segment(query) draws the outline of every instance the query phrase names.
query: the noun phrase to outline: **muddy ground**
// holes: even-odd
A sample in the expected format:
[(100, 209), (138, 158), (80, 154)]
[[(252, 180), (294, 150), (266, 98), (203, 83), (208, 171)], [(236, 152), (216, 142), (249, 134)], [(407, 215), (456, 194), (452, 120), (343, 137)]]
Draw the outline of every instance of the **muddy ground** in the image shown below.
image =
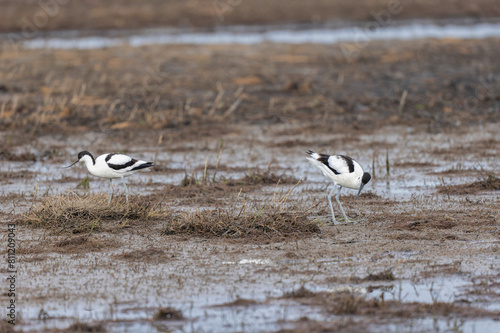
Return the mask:
[[(371, 42), (347, 54), (337, 45), (168, 46), (118, 47), (96, 50), (21, 50), (4, 43), (0, 55), (0, 198), (5, 256), (7, 249), (7, 223), (16, 223), (18, 332), (138, 332), (360, 332), (497, 331), (500, 325), (500, 243), (499, 176), (500, 70), (500, 39), (462, 40), (434, 40)], [(60, 169), (73, 162), (81, 149), (94, 153), (121, 152), (156, 163), (154, 169), (127, 178), (132, 206), (155, 208), (158, 215), (93, 216), (90, 228), (65, 228), (71, 218), (34, 223), (30, 211), (40, 215), (63, 199), (107, 201), (108, 181), (89, 177), (83, 165)], [(353, 190), (343, 190), (340, 200), (353, 223), (331, 226), (326, 196), (332, 186), (305, 161), (307, 150), (352, 155), (373, 177), (357, 202)], [(281, 228), (285, 222), (314, 224), (317, 228)], [(118, 180), (114, 205), (123, 205), (123, 188)], [(227, 225), (230, 231), (207, 227), (207, 222)], [(2, 292), (0, 302), (5, 305), (10, 299)], [(2, 322), (0, 329), (7, 332), (12, 328)], [(270, 216), (283, 223), (273, 225)]]
[[(210, 29), (226, 25), (301, 24), (332, 24), (336, 25), (354, 21), (370, 21), (376, 19), (390, 23), (395, 20), (428, 19), (447, 19), (468, 18), (474, 20), (481, 20), (500, 16), (500, 10), (495, 0), (445, 0), (437, 2), (429, 0), (403, 0), (399, 1), (373, 0), (344, 1), (340, 0), (310, 0), (306, 2), (298, 0), (214, 0), (210, 1), (198, 0), (171, 0), (167, 1), (157, 0), (147, 0), (139, 2), (130, 0), (111, 0), (104, 2), (89, 0), (72, 1), (64, 0), (48, 0), (44, 1), (18, 0), (18, 1), (0, 1), (0, 32), (13, 32), (22, 33), (24, 37), (30, 38), (40, 32), (59, 30), (78, 30), (82, 31), (110, 29), (129, 29), (163, 27), (201, 28)], [(385, 13), (390, 9), (389, 18)]]

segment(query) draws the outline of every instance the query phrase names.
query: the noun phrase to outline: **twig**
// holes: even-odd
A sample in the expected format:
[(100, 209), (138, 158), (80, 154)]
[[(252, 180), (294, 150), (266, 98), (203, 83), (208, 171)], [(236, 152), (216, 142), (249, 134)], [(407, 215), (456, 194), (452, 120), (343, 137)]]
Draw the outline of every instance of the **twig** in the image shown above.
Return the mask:
[(226, 118), (238, 108), (242, 101), (242, 100), (238, 98), (238, 99), (233, 102), (233, 103), (227, 110), (223, 115), (221, 119), (224, 120)]
[(406, 98), (408, 94), (408, 91), (406, 90), (404, 90), (402, 94), (398, 108), (398, 114), (401, 115), (403, 110)]
[(206, 183), (207, 175), (208, 159), (208, 155), (206, 158), (204, 170), (203, 177), (203, 183)]
[(277, 207), (278, 208), (280, 208), (282, 204), (283, 204), (286, 199), (287, 201), (287, 199), (291, 193), (301, 182), (303, 178), (302, 176), (302, 178), (298, 180), (298, 181), (294, 186), (292, 189), (290, 189), (279, 203)]
[(158, 153), (159, 155), (160, 146), (162, 142), (163, 136), (163, 134), (160, 134), (157, 144), (157, 147), (153, 161), (153, 164), (156, 164)]
[(220, 160), (222, 152), (222, 147), (219, 151), (219, 153), (216, 164), (214, 172), (212, 179), (212, 182), (215, 183), (215, 179), (217, 170)]
[(217, 87), (218, 93), (213, 103), (211, 110), (209, 112), (208, 117), (210, 120), (213, 116), (217, 108), (217, 106), (220, 102), (224, 94), (224, 91), (220, 82), (217, 82)]

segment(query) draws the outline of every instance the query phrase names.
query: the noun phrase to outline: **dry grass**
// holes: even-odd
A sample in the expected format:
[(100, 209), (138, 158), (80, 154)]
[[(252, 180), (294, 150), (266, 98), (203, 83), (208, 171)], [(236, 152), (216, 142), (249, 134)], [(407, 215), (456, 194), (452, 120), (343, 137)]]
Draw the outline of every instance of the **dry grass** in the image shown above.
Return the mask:
[(255, 201), (238, 203), (238, 198), (230, 205), (212, 209), (183, 213), (168, 221), (163, 233), (168, 235), (179, 234), (185, 234), (201, 236), (230, 237), (236, 238), (243, 237), (255, 237), (266, 236), (270, 238), (276, 238), (319, 233), (320, 229), (314, 220), (308, 218), (308, 212), (312, 207), (306, 207), (303, 203), (296, 200), (289, 200), (291, 193), (300, 182), (284, 194), (276, 184), (276, 189), (272, 198), (264, 198), (263, 203)]
[(431, 229), (451, 229), (457, 226), (457, 218), (451, 215), (449, 211), (445, 210), (439, 210), (435, 212), (430, 212), (423, 214), (419, 217), (410, 217), (406, 219), (402, 217), (395, 223), (390, 227), (398, 230), (404, 230), (419, 231)]
[(264, 203), (260, 208), (254, 207), (247, 212), (244, 211), (245, 203), (240, 209), (228, 208), (219, 208), (211, 210), (206, 210), (182, 214), (176, 219), (170, 220), (163, 232), (168, 235), (179, 234), (185, 234), (201, 236), (230, 237), (257, 237), (265, 235), (270, 238), (288, 237), (301, 235), (301, 236), (319, 233), (320, 229), (316, 223), (307, 217), (307, 212), (303, 211), (293, 212), (284, 212), (273, 209)]
[[(223, 177), (216, 177), (217, 167), (215, 167), (212, 175), (207, 175), (207, 169), (205, 169), (203, 175), (199, 179), (194, 172), (190, 175), (186, 172), (181, 184), (183, 186), (215, 185), (216, 184), (231, 186), (232, 187), (266, 185), (287, 184), (292, 185), (297, 183), (298, 179), (294, 177), (282, 174), (278, 175), (271, 171), (269, 165), (267, 170), (259, 170), (261, 169), (249, 170), (243, 177), (236, 179), (227, 179)], [(227, 191), (228, 187), (223, 190)]]
[(300, 298), (312, 297), (316, 294), (303, 286), (302, 286), (298, 289), (287, 292), (284, 293), (283, 298), (293, 298), (291, 299)]
[(237, 299), (231, 302), (215, 305), (212, 307), (246, 307), (256, 305), (258, 304), (258, 302), (254, 300), (241, 298), (238, 297)]
[(162, 307), (164, 308), (159, 308), (155, 314), (152, 319), (153, 321), (168, 320), (183, 320), (184, 316), (181, 310), (178, 310), (172, 307)]
[(1, 147), (0, 150), (0, 160), (17, 161), (25, 162), (26, 161), (31, 161), (35, 162), (36, 161), (36, 157), (33, 153), (27, 152), (16, 154), (12, 152), (6, 147)]
[(67, 328), (60, 331), (59, 330), (56, 332), (62, 332), (81, 333), (102, 333), (106, 332), (106, 331), (105, 327), (101, 324), (90, 324), (78, 322), (71, 325)]
[[(154, 222), (163, 223), (162, 233), (166, 235), (184, 234), (198, 236), (239, 238), (244, 237), (253, 238), (263, 236), (275, 239), (280, 237), (303, 236), (319, 233), (320, 229), (314, 220), (308, 217), (309, 208), (297, 201), (287, 202), (293, 188), (286, 193), (276, 192), (271, 200), (244, 202), (214, 209), (202, 210), (188, 212), (182, 211), (175, 213), (169, 207), (165, 208), (158, 204), (154, 204), (146, 198), (134, 198), (128, 204), (121, 198), (116, 198), (108, 205), (107, 195), (62, 195), (44, 198), (38, 205), (32, 207), (18, 218), (17, 222), (39, 228), (45, 229), (55, 233), (91, 233), (96, 230), (113, 232), (132, 225), (147, 222)], [(61, 248), (69, 248), (85, 246), (89, 240), (88, 237), (64, 240), (56, 245)]]
[(83, 235), (67, 235), (62, 239), (56, 242), (53, 246), (53, 251), (60, 253), (73, 253), (90, 252), (88, 251), (96, 252), (108, 249), (113, 248), (119, 247), (121, 244), (119, 239), (107, 237), (91, 237), (85, 234)]
[(299, 180), (291, 176), (281, 175), (277, 175), (269, 170), (264, 171), (260, 171), (260, 170), (252, 172), (250, 171), (243, 177), (239, 179), (233, 180), (229, 180), (227, 183), (232, 186), (251, 185), (264, 185), (285, 184), (296, 184)]
[[(212, 27), (224, 24), (234, 25), (249, 24), (308, 23), (329, 22), (336, 19), (358, 21), (375, 20), (370, 11), (387, 10), (387, 0), (366, 0), (353, 2), (338, 0), (310, 0), (306, 2), (298, 0), (263, 0), (241, 1), (236, 0), (212, 1), (195, 0), (169, 1), (148, 0), (139, 2), (130, 0), (109, 0), (105, 2), (86, 0), (78, 1), (61, 1), (55, 3), (58, 15), (51, 15), (44, 24), (37, 25), (32, 29), (49, 30), (84, 29), (92, 30), (109, 29), (124, 29), (165, 26), (193, 27)], [(460, 0), (433, 2), (426, 0), (414, 0), (403, 4), (405, 10), (395, 15), (393, 19), (476, 17), (499, 17), (500, 11), (495, 0), (478, 0), (472, 1)], [(23, 17), (32, 18), (46, 13), (44, 4), (26, 0), (0, 1), (0, 31), (6, 32), (26, 29)]]
[(393, 271), (392, 273), (392, 269), (388, 269), (379, 273), (371, 273), (363, 279), (366, 281), (391, 281), (395, 280), (395, 277)]
[(454, 195), (463, 195), (476, 194), (480, 192), (491, 191), (496, 191), (500, 190), (500, 179), (490, 174), (475, 182), (466, 184), (443, 186), (438, 186), (438, 192), (443, 194)]
[(135, 250), (121, 253), (114, 256), (115, 258), (132, 262), (138, 262), (159, 263), (163, 263), (168, 262), (172, 260), (172, 256), (167, 253), (162, 249), (154, 247), (148, 247), (147, 249)]
[[(444, 83), (468, 79), (474, 90), (479, 75), (486, 77), (500, 66), (495, 60), (500, 46), (497, 40), (444, 43), (432, 41), (400, 42), (395, 50), (393, 44), (379, 43), (376, 48), (367, 48), (347, 63), (340, 48), (320, 45), (289, 45), (207, 46), (158, 45), (136, 48), (126, 46), (92, 50), (20, 50), (16, 53), (6, 48), (0, 67), (5, 79), (5, 100), (0, 105), (0, 130), (20, 130), (35, 137), (39, 133), (78, 133), (97, 128), (108, 131), (127, 139), (133, 136), (135, 141), (157, 139), (159, 133), (165, 133), (163, 148), (171, 140), (206, 137), (224, 133), (238, 134), (242, 124), (268, 124), (285, 123), (305, 125), (301, 131), (328, 132), (352, 131), (355, 123), (357, 130), (376, 128), (388, 124), (428, 125), (438, 129), (459, 123), (498, 122), (499, 113), (486, 111), (496, 106), (494, 97), (477, 100), (476, 116), (464, 111), (463, 100), (475, 96), (466, 94)], [(429, 86), (424, 90), (411, 91), (403, 115), (393, 115), (399, 103), (390, 87), (396, 86)], [(303, 82), (310, 80), (309, 75), (295, 74), (298, 60), (304, 73), (316, 73), (308, 91), (276, 90), (290, 81)], [(372, 79), (373, 73), (395, 73), (404, 73), (404, 81), (391, 74), (382, 83)], [(484, 69), (468, 66), (474, 58), (484, 59)], [(336, 77), (356, 78), (356, 85), (330, 79)], [(427, 80), (426, 71), (447, 80)], [(3, 158), (29, 159), (31, 156), (7, 156)], [(228, 113), (236, 101), (241, 101), (237, 109)], [(254, 83), (244, 83), (250, 77), (259, 77)], [(428, 105), (420, 104), (421, 100), (436, 100)], [(367, 93), (361, 98), (355, 93), (361, 90)], [(464, 73), (457, 73), (453, 68), (464, 68)], [(157, 83), (144, 85), (148, 80)]]
[(326, 307), (327, 311), (336, 315), (352, 315), (356, 314), (360, 312), (361, 308), (368, 307), (372, 307), (372, 301), (367, 301), (364, 296), (352, 292), (342, 291), (343, 292), (332, 293), (327, 299)]
[[(337, 315), (341, 315), (376, 316), (380, 318), (414, 318), (432, 316), (439, 316), (444, 317), (456, 315), (471, 318), (496, 316), (500, 315), (499, 311), (490, 311), (454, 303), (438, 302), (428, 303), (408, 302), (404, 302), (396, 300), (385, 301), (381, 299), (368, 298), (363, 294), (347, 291), (341, 291), (333, 293), (319, 292), (321, 293), (315, 293), (308, 291), (305, 293), (299, 289), (298, 291), (299, 297), (293, 297), (304, 304), (322, 306), (327, 312)], [(285, 299), (290, 296), (284, 295)]]
[(167, 209), (163, 209), (157, 204), (153, 204), (143, 201), (137, 201), (132, 200), (128, 203), (121, 199), (115, 198), (110, 205), (106, 194), (80, 196), (74, 195), (63, 195), (48, 197), (44, 199), (37, 205), (32, 207), (18, 219), (19, 223), (27, 224), (37, 228), (42, 228), (59, 233), (68, 232), (73, 233), (90, 232), (101, 229), (109, 229), (113, 230), (122, 227), (128, 226), (129, 222), (133, 221), (142, 223), (148, 221), (155, 221), (166, 218), (172, 213)]
[[(14, 333), (19, 331), (15, 330), (15, 326), (10, 324), (5, 320), (2, 320), (0, 323), (0, 332), (5, 333)], [(18, 323), (17, 320), (16, 323)]]

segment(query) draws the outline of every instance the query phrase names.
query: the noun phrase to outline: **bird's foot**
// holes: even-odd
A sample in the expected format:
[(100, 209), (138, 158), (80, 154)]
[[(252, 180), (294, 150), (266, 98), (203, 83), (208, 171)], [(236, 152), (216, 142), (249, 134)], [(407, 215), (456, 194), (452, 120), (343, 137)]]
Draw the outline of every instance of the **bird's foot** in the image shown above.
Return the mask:
[(332, 219), (332, 217), (330, 216), (320, 216), (318, 219), (318, 221), (320, 221), (326, 224), (327, 225), (331, 225), (333, 226), (338, 225), (342, 225), (353, 224), (358, 223), (358, 220), (348, 219), (350, 218), (343, 217)]
[(342, 218), (340, 218), (337, 220), (338, 224), (354, 224), (358, 222), (357, 220), (350, 219), (346, 216)]

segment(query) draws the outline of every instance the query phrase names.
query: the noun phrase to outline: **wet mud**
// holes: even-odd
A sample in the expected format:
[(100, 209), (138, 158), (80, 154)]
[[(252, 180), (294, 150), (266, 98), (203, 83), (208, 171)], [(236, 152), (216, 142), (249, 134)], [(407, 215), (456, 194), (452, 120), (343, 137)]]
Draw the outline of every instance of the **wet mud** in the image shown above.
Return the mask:
[[(1, 52), (0, 129), (0, 207), (3, 225), (16, 222), (19, 320), (17, 328), (24, 332), (221, 332), (385, 332), (389, 331), (428, 332), (492, 332), (498, 330), (500, 315), (500, 225), (499, 194), (500, 100), (498, 79), (500, 40), (494, 38), (482, 40), (422, 40), (407, 42), (374, 42), (347, 60), (335, 45), (177, 46), (117, 47), (99, 50), (26, 50)], [(356, 202), (356, 191), (343, 189), (339, 200), (354, 223), (331, 225), (327, 197), (332, 185), (305, 161), (308, 148), (323, 153), (339, 153), (353, 156), (373, 177)], [(122, 185), (117, 182), (112, 207), (106, 206), (109, 182), (89, 176), (83, 164), (62, 170), (83, 149), (93, 153), (120, 152), (156, 163), (153, 169), (127, 178), (131, 201), (127, 206)], [(66, 211), (77, 206), (83, 202), (80, 211)], [(75, 228), (66, 221), (84, 223)], [(2, 293), (0, 303), (9, 301)]]

